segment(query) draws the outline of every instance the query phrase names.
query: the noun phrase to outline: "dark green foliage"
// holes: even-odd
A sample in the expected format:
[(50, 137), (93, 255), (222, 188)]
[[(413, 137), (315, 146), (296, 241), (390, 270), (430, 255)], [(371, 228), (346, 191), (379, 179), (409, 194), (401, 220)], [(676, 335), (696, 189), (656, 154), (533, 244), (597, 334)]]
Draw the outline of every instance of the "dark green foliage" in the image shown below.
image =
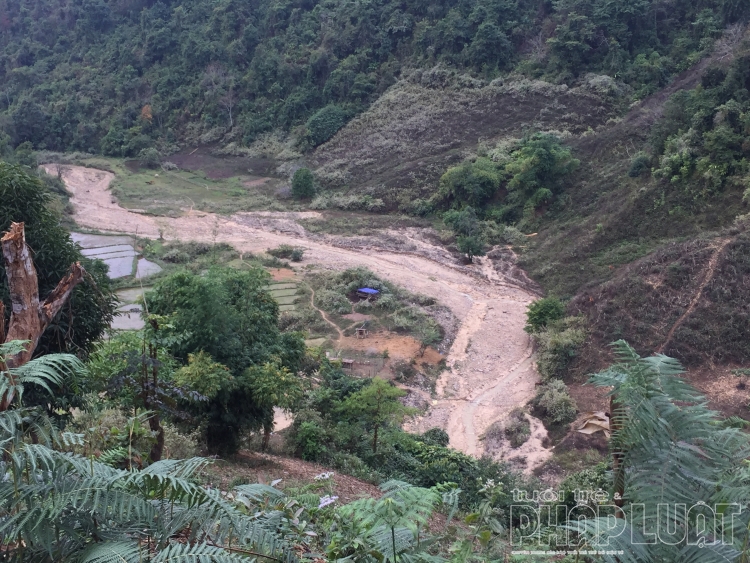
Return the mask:
[[(747, 433), (721, 424), (717, 413), (708, 409), (706, 398), (684, 380), (682, 366), (673, 359), (660, 354), (642, 359), (626, 342), (618, 341), (612, 345), (617, 363), (591, 377), (590, 383), (609, 390), (613, 398), (611, 418), (613, 429), (610, 444), (612, 455), (611, 489), (623, 498), (623, 531), (606, 544), (611, 548), (624, 551), (624, 558), (636, 561), (741, 561), (748, 545), (747, 515), (742, 516), (742, 524), (730, 528), (732, 532), (728, 540), (700, 546), (689, 540), (697, 535), (720, 535), (727, 526), (707, 513), (705, 518), (692, 518), (696, 511), (673, 511), (669, 515), (661, 508), (667, 504), (675, 506), (688, 499), (692, 506), (732, 506), (747, 489), (748, 471), (742, 467), (750, 449)], [(669, 542), (642, 542), (642, 532), (664, 529), (668, 522), (672, 525)], [(596, 520), (575, 523), (589, 542), (596, 534)], [(636, 514), (639, 522), (647, 523), (648, 528), (630, 526)]]
[[(199, 484), (199, 473), (211, 462), (207, 459), (163, 460), (145, 468), (119, 469), (109, 465), (129, 451), (121, 447), (85, 457), (71, 453), (71, 449), (83, 446), (82, 436), (62, 433), (37, 409), (16, 409), (0, 412), (0, 436), (5, 458), (3, 465), (5, 486), (0, 489), (0, 530), (3, 535), (4, 559), (10, 561), (32, 560), (41, 562), (82, 561), (137, 563), (158, 557), (162, 561), (238, 562), (246, 559), (237, 555), (237, 549), (250, 550), (266, 558), (285, 563), (295, 563), (297, 559), (289, 544), (282, 539), (275, 519), (269, 514), (264, 514), (257, 494), (242, 487), (233, 490), (232, 498), (241, 499), (244, 503), (235, 505), (215, 491)], [(190, 543), (175, 541), (176, 535), (194, 538)]]
[(526, 332), (532, 333), (537, 332), (546, 327), (552, 322), (563, 318), (565, 314), (565, 305), (560, 299), (554, 296), (550, 296), (533, 301), (528, 307), (527, 314), (527, 322), (525, 328)]
[(199, 407), (196, 416), (205, 421), (207, 444), (212, 451), (230, 453), (236, 450), (243, 432), (269, 426), (273, 419), (273, 404), (258, 392), (257, 382), (264, 373), (256, 370), (285, 368), (296, 374), (304, 355), (304, 342), (298, 333), (280, 333), (278, 326), (278, 304), (263, 288), (271, 278), (261, 269), (242, 271), (214, 268), (204, 275), (196, 275), (185, 271), (176, 273), (159, 282), (146, 296), (150, 312), (165, 315), (173, 315), (172, 324), (176, 333), (185, 335), (170, 346), (170, 352), (183, 361), (187, 361), (188, 354), (203, 350), (215, 360), (229, 368), (231, 377), (227, 377), (215, 397)]
[(440, 205), (458, 208), (465, 205), (480, 208), (495, 195), (505, 177), (502, 168), (488, 158), (481, 157), (471, 162), (467, 162), (450, 169), (441, 177), (439, 191), (433, 199)]
[(747, 95), (747, 87), (750, 76), (750, 55), (745, 53), (735, 59), (729, 69), (709, 67), (702, 79), (702, 88), (676, 93), (666, 107), (664, 119), (652, 130), (652, 144), (660, 158), (653, 175), (663, 180), (671, 200), (692, 208), (702, 205), (699, 201), (713, 196), (727, 187), (739, 188), (745, 186), (750, 170), (748, 133), (750, 129), (750, 100)]
[(474, 256), (483, 256), (485, 252), (483, 251), (485, 246), (483, 240), (478, 236), (459, 236), (456, 241), (459, 251), (467, 256), (470, 263)]
[(267, 253), (274, 257), (282, 259), (289, 259), (294, 262), (300, 262), (304, 255), (305, 249), (285, 244), (283, 244), (278, 247), (273, 249), (269, 249)]
[(307, 168), (300, 168), (295, 173), (292, 179), (292, 194), (295, 198), (302, 199), (307, 199), (312, 198), (315, 194), (314, 178), (312, 172)]
[(330, 435), (321, 416), (313, 410), (308, 409), (296, 413), (294, 422), (287, 438), (287, 445), (292, 451), (296, 455), (307, 461), (319, 461), (328, 453), (328, 449), (327, 445), (330, 441)]
[[(364, 108), (397, 79), (402, 69), (443, 64), (490, 78), (523, 60), (523, 71), (564, 81), (586, 72), (605, 72), (630, 83), (641, 96), (666, 83), (671, 75), (689, 66), (726, 26), (747, 16), (748, 4), (739, 0), (675, 1), (667, 7), (656, 0), (641, 0), (635, 3), (574, 1), (545, 3), (541, 9), (538, 2), (449, 1), (401, 3), (390, 0), (359, 4), (338, 0), (289, 3), (186, 0), (180, 3), (99, 1), (54, 3), (47, 0), (6, 0), (0, 23), (0, 115), (12, 147), (27, 141), (39, 149), (101, 151), (106, 154), (132, 157), (157, 143), (168, 144), (188, 132), (188, 124), (199, 124), (204, 131), (237, 128), (246, 142), (277, 127), (288, 129), (307, 123), (308, 142), (314, 145), (327, 140), (346, 120)], [(528, 57), (529, 47), (540, 42), (532, 57)]]
[(646, 155), (642, 153), (638, 153), (633, 159), (630, 168), (628, 172), (628, 176), (635, 178), (641, 176), (642, 174), (650, 169), (650, 158)]
[(581, 317), (567, 317), (550, 323), (545, 327), (532, 333), (537, 347), (537, 368), (543, 379), (562, 378), (572, 361), (579, 355), (579, 351), (586, 339), (586, 333), (582, 327), (585, 326)]
[[(506, 467), (486, 458), (479, 460), (447, 447), (449, 439), (445, 431), (435, 428), (417, 436), (402, 432), (397, 416), (388, 415), (383, 418), (373, 407), (377, 404), (371, 401), (358, 411), (359, 397), (376, 395), (377, 386), (384, 387), (387, 383), (351, 377), (325, 359), (319, 359), (318, 376), (321, 383), (307, 393), (301, 409), (297, 412), (287, 443), (290, 449), (299, 455), (336, 466), (340, 461), (347, 468), (366, 466), (372, 475), (382, 479), (398, 478), (425, 488), (447, 482), (457, 483), (466, 496), (461, 500), (467, 507), (478, 501), (481, 496), (480, 492), (486, 480), (491, 479), (512, 489), (520, 477), (508, 471)], [(386, 411), (399, 412), (404, 408), (395, 396), (385, 397)], [(373, 451), (373, 439), (377, 420), (380, 420), (377, 451)], [(497, 506), (504, 511), (512, 500), (509, 496)]]
[[(74, 290), (69, 303), (52, 322), (44, 334), (37, 348), (37, 354), (53, 352), (71, 352), (85, 354), (110, 324), (115, 307), (115, 299), (110, 287), (106, 266), (103, 262), (84, 258), (66, 230), (59, 225), (59, 217), (49, 209), (50, 195), (42, 182), (23, 167), (0, 162), (0, 232), (5, 232), (12, 222), (24, 222), (27, 243), (34, 253), (33, 257), (38, 276), (40, 297), (44, 298), (51, 292), (73, 263), (79, 260), (91, 276)], [(10, 304), (5, 269), (0, 272), (0, 296), (6, 305), (6, 315), (10, 315)], [(58, 391), (56, 395), (61, 404), (74, 399), (76, 391), (68, 387), (64, 392)]]
[(444, 223), (452, 228), (458, 235), (469, 236), (478, 236), (481, 232), (481, 226), (474, 207), (467, 206), (459, 210), (452, 210), (446, 211), (443, 215), (443, 219)]
[(347, 115), (343, 108), (335, 104), (329, 104), (314, 113), (306, 123), (306, 139), (311, 146), (315, 147), (329, 140), (347, 121)]
[(501, 215), (510, 218), (519, 218), (519, 213), (528, 218), (542, 204), (549, 203), (562, 188), (563, 180), (578, 167), (579, 161), (572, 157), (570, 149), (564, 146), (555, 135), (537, 133), (523, 140), (516, 151), (511, 152), (512, 159), (505, 168), (510, 177), (507, 186), (508, 194), (500, 211)]
[(138, 155), (138, 161), (141, 166), (148, 168), (157, 168), (161, 161), (161, 157), (159, 153), (156, 149), (151, 147), (149, 148), (141, 149)]
[(512, 448), (517, 448), (524, 444), (529, 438), (531, 434), (530, 424), (522, 409), (516, 407), (510, 414), (505, 424), (504, 431), (505, 436), (509, 441)]
[[(579, 161), (573, 157), (570, 149), (564, 146), (559, 138), (550, 134), (537, 133), (527, 137), (512, 146), (497, 162), (487, 157), (482, 157), (449, 169), (441, 178), (438, 192), (432, 197), (432, 205), (442, 208), (460, 209), (471, 206), (473, 213), (500, 222), (510, 223), (522, 220), (530, 220), (538, 208), (553, 201), (554, 197), (562, 191), (564, 180), (579, 166)], [(468, 224), (467, 220), (458, 215), (446, 214), (446, 222), (456, 223), (457, 228), (461, 223)], [(473, 234), (464, 230), (456, 232), (469, 236)]]
[(440, 428), (433, 428), (421, 434), (420, 439), (425, 443), (438, 446), (447, 447), (449, 443), (449, 436), (446, 431)]
[(13, 153), (13, 155), (15, 162), (32, 170), (36, 169), (37, 165), (38, 165), (36, 155), (33, 150), (32, 142), (26, 141), (17, 146)]
[(567, 387), (563, 381), (558, 379), (554, 379), (542, 386), (533, 400), (532, 404), (537, 412), (548, 426), (556, 426), (566, 424), (571, 422), (576, 419), (577, 411), (576, 404), (569, 394)]
[(452, 228), (458, 234), (456, 242), (458, 248), (461, 253), (465, 254), (471, 263), (473, 256), (480, 256), (484, 255), (484, 247), (485, 245), (481, 227), (475, 211), (473, 207), (467, 206), (459, 211), (455, 210), (447, 211), (443, 216), (443, 221)]

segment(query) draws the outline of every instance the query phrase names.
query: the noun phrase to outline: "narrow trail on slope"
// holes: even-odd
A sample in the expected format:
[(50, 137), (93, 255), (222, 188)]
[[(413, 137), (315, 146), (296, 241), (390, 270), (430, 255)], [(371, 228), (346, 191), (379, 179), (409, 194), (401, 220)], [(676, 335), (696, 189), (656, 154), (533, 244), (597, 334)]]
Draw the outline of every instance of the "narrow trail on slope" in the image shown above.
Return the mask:
[(715, 249), (707, 265), (703, 279), (687, 308), (670, 329), (664, 342), (655, 352), (662, 353), (670, 343), (676, 331), (693, 311), (697, 305), (706, 287), (714, 277), (719, 258), (726, 247), (733, 239), (723, 239)]
[[(448, 369), (441, 377), (433, 404), (426, 414), (406, 425), (413, 431), (423, 431), (432, 427), (441, 427), (448, 432), (453, 448), (479, 456), (484, 449), (477, 439), (492, 423), (504, 420), (514, 407), (521, 406), (533, 398), (539, 377), (529, 357), (530, 339), (524, 331), (526, 307), (536, 296), (497, 273), (488, 259), (468, 268), (453, 266), (445, 261), (445, 250), (420, 239), (420, 254), (393, 251), (374, 245), (365, 250), (343, 246), (333, 238), (313, 237), (296, 221), (303, 218), (320, 217), (320, 213), (247, 212), (226, 216), (192, 210), (177, 218), (148, 216), (120, 207), (108, 188), (114, 177), (113, 173), (77, 166), (64, 165), (63, 178), (70, 193), (76, 223), (85, 228), (172, 240), (228, 243), (241, 252), (262, 252), (285, 243), (305, 247), (305, 263), (316, 263), (326, 268), (339, 270), (354, 267), (365, 267), (414, 292), (429, 296), (450, 309), (461, 322), (456, 338), (447, 356)], [(321, 311), (325, 320), (335, 327), (340, 339), (344, 332)], [(519, 449), (503, 453), (516, 456)], [(429, 256), (441, 257), (440, 262)], [(526, 469), (534, 469), (530, 462)]]
[(339, 340), (343, 340), (344, 334), (337, 324), (330, 320), (326, 313), (315, 305), (315, 291), (311, 286), (311, 305), (314, 309), (320, 313), (323, 319), (337, 331)]

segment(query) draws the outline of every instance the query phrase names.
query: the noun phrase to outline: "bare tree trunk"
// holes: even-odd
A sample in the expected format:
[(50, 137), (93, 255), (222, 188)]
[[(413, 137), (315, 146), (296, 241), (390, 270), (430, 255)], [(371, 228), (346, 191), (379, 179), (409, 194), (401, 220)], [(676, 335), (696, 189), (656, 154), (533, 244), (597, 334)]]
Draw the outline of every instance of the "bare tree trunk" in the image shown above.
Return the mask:
[[(622, 452), (613, 451), (613, 475), (614, 503), (616, 507), (615, 514), (616, 518), (626, 518), (623, 511), (624, 501), (624, 477), (623, 456)], [(619, 411), (620, 407), (617, 405), (614, 393), (610, 398), (610, 430), (612, 436), (620, 430)]]
[[(83, 279), (85, 271), (79, 262), (72, 264), (68, 273), (42, 303), (39, 298), (38, 279), (29, 248), (25, 241), (24, 223), (12, 223), (8, 232), (0, 239), (12, 305), (10, 322), (6, 333), (4, 329), (4, 317), (0, 316), (3, 320), (1, 324), (0, 334), (2, 342), (20, 340), (29, 342), (24, 351), (5, 360), (8, 368), (17, 367), (24, 364), (30, 360), (43, 333), (68, 299), (73, 290)], [(14, 397), (11, 392), (0, 400), (0, 411), (6, 410)]]
[(264, 433), (261, 448), (264, 453), (268, 448), (273, 427), (272, 424), (264, 424)]
[(5, 310), (4, 303), (0, 300), (0, 343), (5, 343), (6, 330), (5, 327), (5, 316), (4, 318)]
[(156, 462), (161, 460), (163, 453), (165, 440), (164, 431), (160, 421), (159, 413), (155, 412), (148, 420), (151, 431), (156, 433), (156, 442), (154, 443), (150, 452), (150, 458), (151, 462)]

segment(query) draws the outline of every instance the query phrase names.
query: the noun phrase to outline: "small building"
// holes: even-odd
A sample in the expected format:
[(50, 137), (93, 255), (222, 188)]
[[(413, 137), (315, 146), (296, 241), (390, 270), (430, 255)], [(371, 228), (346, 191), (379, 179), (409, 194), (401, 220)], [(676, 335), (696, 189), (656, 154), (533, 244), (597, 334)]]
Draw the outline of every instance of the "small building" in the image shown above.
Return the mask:
[(369, 336), (369, 332), (366, 327), (361, 327), (356, 329), (356, 338), (366, 338)]
[(368, 299), (376, 297), (380, 294), (379, 290), (374, 289), (365, 287), (366, 288), (359, 288), (357, 291), (357, 295), (361, 298)]

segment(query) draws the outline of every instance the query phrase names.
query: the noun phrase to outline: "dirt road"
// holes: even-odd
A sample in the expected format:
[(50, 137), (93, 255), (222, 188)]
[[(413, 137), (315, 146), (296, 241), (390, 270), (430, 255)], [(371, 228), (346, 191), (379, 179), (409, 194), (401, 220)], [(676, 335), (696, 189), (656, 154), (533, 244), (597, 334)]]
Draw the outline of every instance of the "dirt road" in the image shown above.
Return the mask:
[[(488, 259), (479, 259), (473, 273), (424, 256), (373, 248), (367, 250), (343, 248), (318, 237), (310, 238), (296, 220), (319, 215), (315, 212), (295, 213), (238, 213), (229, 217), (193, 211), (180, 218), (146, 216), (120, 207), (108, 189), (114, 175), (108, 172), (77, 166), (64, 166), (63, 178), (72, 196), (76, 222), (83, 227), (155, 238), (161, 236), (168, 240), (190, 240), (229, 243), (241, 252), (261, 252), (285, 243), (306, 247), (304, 263), (317, 263), (332, 269), (364, 266), (413, 292), (429, 295), (448, 307), (462, 322), (447, 359), (449, 369), (441, 376), (432, 406), (426, 415), (410, 423), (409, 430), (423, 431), (436, 426), (446, 429), (450, 436), (452, 446), (471, 455), (481, 455), (483, 448), (479, 437), (491, 423), (505, 418), (512, 408), (526, 403), (535, 393), (535, 384), (539, 379), (531, 359), (531, 341), (523, 330), (526, 307), (536, 296), (510, 283), (494, 269)], [(540, 446), (545, 432), (542, 424), (534, 424), (535, 434), (522, 448), (509, 449), (501, 455), (526, 458), (527, 469), (532, 469), (552, 454)], [(424, 248), (428, 243), (419, 240), (420, 250), (438, 255), (445, 252), (440, 248)]]

